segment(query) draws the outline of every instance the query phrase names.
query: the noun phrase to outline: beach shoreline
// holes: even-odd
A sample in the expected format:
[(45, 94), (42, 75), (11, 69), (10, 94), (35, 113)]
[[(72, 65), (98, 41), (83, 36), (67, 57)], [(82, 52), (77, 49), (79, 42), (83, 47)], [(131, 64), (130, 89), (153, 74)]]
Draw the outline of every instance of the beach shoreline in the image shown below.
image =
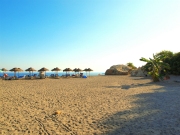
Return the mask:
[(0, 123), (1, 134), (56, 134), (61, 135), (70, 134), (85, 135), (120, 134), (146, 135), (163, 134), (176, 134), (180, 132), (180, 109), (180, 83), (174, 81), (180, 80), (180, 76), (171, 76), (171, 79), (155, 83), (148, 77), (141, 77), (119, 76), (107, 75), (109, 76), (93, 76), (86, 78), (68, 78), (52, 79), (48, 78), (44, 79), (4, 80), (0, 80), (0, 88), (1, 114)]

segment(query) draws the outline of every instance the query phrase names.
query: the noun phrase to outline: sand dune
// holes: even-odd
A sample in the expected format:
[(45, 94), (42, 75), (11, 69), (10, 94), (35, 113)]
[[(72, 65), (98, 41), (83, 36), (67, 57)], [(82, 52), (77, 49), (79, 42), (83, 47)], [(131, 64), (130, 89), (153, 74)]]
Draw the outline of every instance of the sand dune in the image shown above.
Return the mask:
[[(98, 76), (85, 79), (81, 78), (71, 78), (49, 79), (23, 80), (0, 80), (0, 102), (1, 106), (0, 125), (0, 132), (2, 135), (23, 134), (30, 134), (34, 135), (38, 134), (57, 135), (107, 135), (105, 134), (112, 135), (148, 135), (173, 134), (178, 135), (180, 131), (180, 83), (176, 80), (180, 80), (180, 77), (176, 76), (172, 76), (171, 79), (162, 82), (154, 83), (148, 78), (121, 76)], [(58, 114), (54, 113), (59, 110)]]

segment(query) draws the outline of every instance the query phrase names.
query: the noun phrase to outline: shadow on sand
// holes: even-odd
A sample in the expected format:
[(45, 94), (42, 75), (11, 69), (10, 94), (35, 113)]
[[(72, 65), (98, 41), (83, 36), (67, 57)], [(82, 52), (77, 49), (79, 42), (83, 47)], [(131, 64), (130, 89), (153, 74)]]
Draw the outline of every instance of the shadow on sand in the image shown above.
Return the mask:
[(136, 108), (129, 110), (120, 111), (116, 113), (101, 120), (97, 123), (101, 123), (107, 127), (105, 131), (101, 134), (104, 135), (180, 135), (180, 83), (171, 83), (167, 84), (167, 82), (161, 82), (155, 83), (151, 82), (146, 84), (129, 85), (115, 86), (110, 86), (106, 88), (113, 88), (128, 89), (136, 87), (142, 87), (153, 84), (163, 86), (157, 89), (154, 89), (154, 93), (143, 93), (131, 96), (133, 97), (131, 98), (136, 98), (138, 99), (131, 104), (136, 104)]

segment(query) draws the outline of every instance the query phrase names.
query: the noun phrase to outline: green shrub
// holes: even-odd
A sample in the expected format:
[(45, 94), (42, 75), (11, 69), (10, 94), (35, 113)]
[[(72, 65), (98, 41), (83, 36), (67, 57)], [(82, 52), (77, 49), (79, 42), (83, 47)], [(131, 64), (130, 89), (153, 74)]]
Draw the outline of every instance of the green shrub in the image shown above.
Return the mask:
[(176, 52), (170, 60), (171, 74), (178, 75), (180, 75), (180, 52), (177, 53)]
[(136, 69), (138, 68), (134, 66), (133, 63), (129, 62), (128, 64), (127, 62), (127, 66), (131, 67), (132, 69)]

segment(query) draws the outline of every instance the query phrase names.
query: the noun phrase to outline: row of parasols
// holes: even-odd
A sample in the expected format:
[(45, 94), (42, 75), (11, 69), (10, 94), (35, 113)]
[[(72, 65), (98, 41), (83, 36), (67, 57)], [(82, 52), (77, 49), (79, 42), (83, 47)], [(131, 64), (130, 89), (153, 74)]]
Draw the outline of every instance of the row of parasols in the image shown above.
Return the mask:
[[(84, 71), (86, 72), (86, 75), (88, 71), (89, 73), (89, 77), (90, 75), (90, 71), (94, 71), (90, 68), (86, 68), (83, 70), (79, 68), (76, 68), (72, 70), (71, 68), (66, 68), (62, 71), (67, 73), (66, 74), (66, 76), (68, 72), (76, 72), (74, 73), (79, 72), (77, 73)], [(4, 72), (9, 71), (14, 72), (14, 76), (16, 76), (16, 72), (18, 72), (18, 76), (19, 76), (19, 72), (22, 72), (23, 70), (20, 68), (15, 68), (17, 67), (13, 68), (10, 70), (8, 70), (4, 68), (0, 69)], [(45, 72), (45, 76), (46, 75), (46, 71), (48, 71), (50, 70), (44, 67), (40, 69), (39, 68), (38, 72)], [(25, 70), (25, 71), (29, 71), (29, 74), (31, 71), (33, 75), (33, 71), (38, 71), (31, 67)], [(50, 71), (55, 71), (58, 76), (58, 71), (60, 71), (62, 70), (57, 67), (53, 69)]]

